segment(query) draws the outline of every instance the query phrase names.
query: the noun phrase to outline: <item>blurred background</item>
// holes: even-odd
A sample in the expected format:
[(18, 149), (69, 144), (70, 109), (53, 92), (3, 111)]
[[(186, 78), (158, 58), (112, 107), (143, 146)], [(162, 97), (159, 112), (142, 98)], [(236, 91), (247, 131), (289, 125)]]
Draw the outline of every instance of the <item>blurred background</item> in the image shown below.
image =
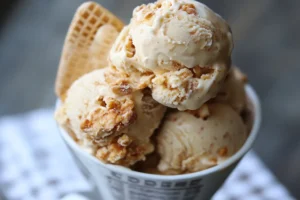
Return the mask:
[[(263, 111), (263, 121), (259, 137), (254, 148), (264, 162), (287, 187), (295, 197), (300, 199), (300, 192), (299, 188), (300, 176), (300, 75), (299, 61), (300, 57), (300, 30), (299, 26), (300, 22), (299, 14), (300, 0), (290, 0), (286, 1), (278, 0), (229, 0), (225, 1), (213, 0), (200, 0), (204, 3), (223, 16), (228, 21), (232, 28), (235, 42), (235, 48), (233, 54), (233, 62), (248, 74), (249, 79), (261, 98)], [(0, 116), (15, 114), (43, 107), (52, 107), (55, 101), (53, 85), (65, 35), (75, 10), (84, 0), (0, 0), (0, 97)], [(132, 10), (137, 4), (150, 2), (146, 0), (95, 0), (128, 22)]]

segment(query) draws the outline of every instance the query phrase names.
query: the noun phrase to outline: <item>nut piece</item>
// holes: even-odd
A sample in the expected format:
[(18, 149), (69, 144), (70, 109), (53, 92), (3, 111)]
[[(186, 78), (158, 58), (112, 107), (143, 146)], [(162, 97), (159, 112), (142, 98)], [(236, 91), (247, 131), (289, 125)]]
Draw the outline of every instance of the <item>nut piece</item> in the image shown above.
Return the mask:
[(220, 148), (218, 151), (218, 155), (222, 157), (227, 156), (228, 150), (228, 148), (226, 147), (222, 147), (224, 148)]
[(189, 14), (197, 15), (197, 12), (195, 6), (192, 4), (183, 4), (185, 5), (181, 5), (179, 9), (184, 11)]
[(119, 84), (118, 82), (117, 85), (112, 87), (113, 92), (119, 95), (128, 95), (132, 93), (132, 89), (131, 86), (130, 86), (128, 81), (123, 80), (123, 82), (122, 80)]
[(131, 37), (129, 37), (127, 43), (125, 47), (126, 48), (127, 56), (128, 58), (132, 58), (135, 54), (135, 47), (134, 45)]
[(207, 104), (204, 104), (204, 105), (200, 107), (199, 112), (199, 117), (203, 119), (207, 119), (209, 117), (210, 113), (209, 108)]
[(130, 145), (132, 141), (132, 139), (127, 135), (125, 134), (121, 136), (118, 140), (118, 144), (120, 144), (120, 145), (125, 147)]
[(207, 104), (202, 105), (199, 109), (195, 110), (189, 110), (185, 111), (193, 115), (198, 118), (200, 118), (204, 120), (205, 120), (209, 117), (210, 113), (209, 108)]
[(120, 160), (124, 158), (125, 157), (127, 152), (126, 148), (123, 147), (117, 144), (114, 143), (109, 145), (107, 146), (109, 147), (105, 147), (99, 148), (96, 154), (96, 157), (101, 160), (106, 161), (113, 163), (115, 163)]

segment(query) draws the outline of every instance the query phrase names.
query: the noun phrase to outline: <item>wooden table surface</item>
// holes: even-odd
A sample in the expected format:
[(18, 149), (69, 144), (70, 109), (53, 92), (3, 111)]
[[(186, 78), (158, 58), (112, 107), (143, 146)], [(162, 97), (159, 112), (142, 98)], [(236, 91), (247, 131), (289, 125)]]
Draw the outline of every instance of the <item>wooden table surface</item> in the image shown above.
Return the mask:
[[(229, 0), (225, 1), (213, 0), (202, 0), (208, 5), (228, 20), (232, 27), (234, 35), (235, 45), (233, 56), (234, 63), (247, 73), (251, 84), (255, 87), (261, 98), (263, 110), (263, 122), (258, 140), (255, 145), (255, 150), (281, 181), (285, 184), (295, 197), (300, 198), (300, 118), (300, 68), (299, 64), (300, 58), (300, 33), (299, 0)], [(19, 0), (11, 7), (5, 20), (1, 20), (0, 29), (0, 115), (19, 113), (42, 107), (48, 107), (54, 105), (55, 97), (53, 91), (53, 84), (55, 77), (62, 46), (67, 29), (76, 8), (84, 0)], [(148, 1), (128, 0), (96, 0), (128, 22), (132, 10), (136, 5)]]

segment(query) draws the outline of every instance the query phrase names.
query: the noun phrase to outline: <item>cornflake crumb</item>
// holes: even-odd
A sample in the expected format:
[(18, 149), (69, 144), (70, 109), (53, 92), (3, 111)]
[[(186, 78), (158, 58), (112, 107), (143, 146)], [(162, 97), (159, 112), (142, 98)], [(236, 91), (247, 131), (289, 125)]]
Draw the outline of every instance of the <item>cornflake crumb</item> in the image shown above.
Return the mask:
[(223, 157), (227, 155), (228, 151), (228, 148), (226, 147), (222, 147), (224, 148), (221, 148), (218, 150), (218, 154)]
[(124, 134), (118, 139), (117, 143), (118, 141), (118, 145), (119, 143), (120, 145), (125, 147), (131, 144), (132, 140), (128, 135)]

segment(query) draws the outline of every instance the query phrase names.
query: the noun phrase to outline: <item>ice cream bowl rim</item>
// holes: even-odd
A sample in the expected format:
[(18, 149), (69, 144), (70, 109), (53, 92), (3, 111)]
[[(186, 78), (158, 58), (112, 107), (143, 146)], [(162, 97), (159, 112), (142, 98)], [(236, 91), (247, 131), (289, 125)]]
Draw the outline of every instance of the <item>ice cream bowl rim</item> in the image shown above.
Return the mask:
[[(240, 160), (252, 147), (254, 142), (257, 137), (261, 121), (261, 108), (259, 99), (254, 89), (250, 85), (246, 85), (246, 92), (249, 99), (253, 106), (254, 120), (251, 131), (246, 141), (241, 149), (232, 156), (222, 163), (207, 169), (197, 172), (190, 173), (186, 174), (176, 175), (162, 175), (150, 174), (136, 171), (123, 167), (115, 165), (103, 163), (95, 157), (82, 149), (80, 147), (72, 138), (69, 134), (60, 127), (59, 128), (61, 135), (63, 139), (72, 150), (87, 158), (92, 162), (100, 167), (104, 167), (117, 173), (123, 174), (129, 176), (133, 176), (142, 178), (147, 179), (152, 179), (164, 181), (169, 181), (180, 180), (204, 177), (217, 172), (224, 170)], [(56, 107), (61, 103), (57, 100)]]

